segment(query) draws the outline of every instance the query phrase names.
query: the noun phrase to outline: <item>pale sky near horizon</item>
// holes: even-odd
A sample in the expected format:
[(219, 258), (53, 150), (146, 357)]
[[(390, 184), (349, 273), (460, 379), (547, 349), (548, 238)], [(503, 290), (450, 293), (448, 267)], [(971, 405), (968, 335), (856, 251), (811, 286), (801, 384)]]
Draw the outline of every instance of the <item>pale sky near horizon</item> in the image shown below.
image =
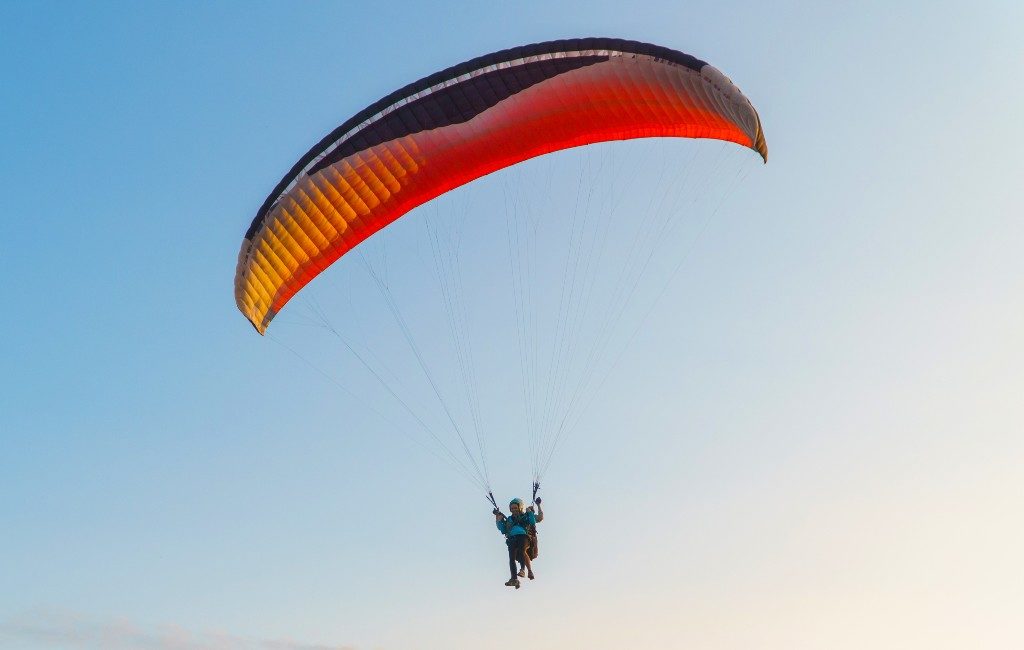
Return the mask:
[[(701, 648), (714, 650), (1013, 649), (1024, 647), (1024, 526), (1019, 515), (1024, 494), (1024, 221), (1020, 195), (1024, 136), (1024, 7), (1018, 2), (665, 2), (517, 2), (496, 10), (477, 3), (0, 3), (0, 187), (5, 197), (0, 244), (4, 309), (0, 311), (0, 648), (239, 649)], [(537, 581), (516, 592), (504, 587), (505, 551), (482, 496), (268, 339), (259, 337), (235, 308), (230, 287), (239, 243), (253, 214), (278, 179), (322, 135), (366, 105), (406, 83), (479, 54), (531, 42), (593, 34), (658, 43), (706, 59), (731, 77), (762, 115), (770, 163), (738, 162), (744, 173), (551, 467)], [(523, 486), (515, 442), (500, 431), (490, 461), (502, 503)], [(475, 201), (496, 201), (511, 178), (475, 189)], [(484, 291), (483, 278), (470, 278), (469, 292)]]

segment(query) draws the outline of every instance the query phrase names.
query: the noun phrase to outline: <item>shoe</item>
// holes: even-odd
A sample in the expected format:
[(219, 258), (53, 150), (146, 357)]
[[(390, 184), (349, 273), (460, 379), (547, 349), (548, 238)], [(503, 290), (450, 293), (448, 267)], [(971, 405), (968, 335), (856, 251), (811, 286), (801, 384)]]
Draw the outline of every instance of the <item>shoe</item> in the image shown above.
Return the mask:
[(527, 575), (526, 570), (524, 567), (522, 570), (521, 568), (517, 575), (521, 578), (526, 576)]
[(517, 589), (521, 588), (520, 587), (520, 582), (517, 578), (513, 578), (503, 584), (507, 586), (513, 586)]
[(530, 580), (534, 580), (535, 578), (535, 576), (531, 569), (528, 573), (528, 579)]

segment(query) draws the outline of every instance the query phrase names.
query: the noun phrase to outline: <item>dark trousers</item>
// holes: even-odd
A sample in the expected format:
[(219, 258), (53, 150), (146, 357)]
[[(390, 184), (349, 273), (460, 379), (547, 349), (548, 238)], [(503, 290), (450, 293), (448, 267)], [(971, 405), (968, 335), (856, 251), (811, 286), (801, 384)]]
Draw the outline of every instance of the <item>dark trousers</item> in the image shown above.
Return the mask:
[(517, 561), (525, 564), (528, 539), (528, 535), (516, 535), (508, 538), (507, 542), (509, 557), (509, 566), (512, 580), (516, 578), (518, 570), (517, 565)]

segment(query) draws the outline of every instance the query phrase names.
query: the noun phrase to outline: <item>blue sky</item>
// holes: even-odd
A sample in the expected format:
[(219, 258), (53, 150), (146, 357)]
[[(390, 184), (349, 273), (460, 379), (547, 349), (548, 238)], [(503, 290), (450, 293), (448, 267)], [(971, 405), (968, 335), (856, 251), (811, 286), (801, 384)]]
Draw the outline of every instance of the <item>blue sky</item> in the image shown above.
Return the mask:
[[(869, 2), (843, 8), (821, 3), (596, 3), (436, 4), (4, 4), (0, 9), (0, 167), (4, 200), (1, 246), (4, 304), (0, 319), (0, 646), (15, 648), (504, 648), (508, 647), (1015, 648), (1024, 643), (1021, 501), (1024, 415), (1024, 266), (1020, 190), (1024, 100), (1019, 3)], [(772, 158), (767, 166), (735, 164), (746, 171), (551, 469), (539, 580), (516, 594), (501, 586), (504, 550), (480, 495), (248, 325), (232, 303), (231, 284), (240, 237), (263, 198), (297, 157), (346, 117), (405, 83), (478, 54), (525, 43), (581, 35), (608, 35), (663, 44), (708, 60), (732, 78), (760, 111)], [(519, 488), (515, 439), (500, 434), (491, 459), (500, 496)], [(484, 206), (513, 182), (499, 179), (467, 193)]]

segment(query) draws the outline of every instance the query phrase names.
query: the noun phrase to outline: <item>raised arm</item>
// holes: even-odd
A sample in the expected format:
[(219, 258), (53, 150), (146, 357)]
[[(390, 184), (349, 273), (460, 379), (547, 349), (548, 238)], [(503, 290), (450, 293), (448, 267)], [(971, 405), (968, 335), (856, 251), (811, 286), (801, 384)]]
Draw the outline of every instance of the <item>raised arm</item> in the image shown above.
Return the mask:
[(541, 505), (542, 501), (539, 496), (535, 501), (537, 509), (536, 520), (538, 523), (543, 521), (544, 517), (544, 513)]
[(498, 529), (503, 535), (507, 533), (505, 526), (505, 515), (498, 510), (494, 508), (493, 513), (495, 516), (495, 522)]

